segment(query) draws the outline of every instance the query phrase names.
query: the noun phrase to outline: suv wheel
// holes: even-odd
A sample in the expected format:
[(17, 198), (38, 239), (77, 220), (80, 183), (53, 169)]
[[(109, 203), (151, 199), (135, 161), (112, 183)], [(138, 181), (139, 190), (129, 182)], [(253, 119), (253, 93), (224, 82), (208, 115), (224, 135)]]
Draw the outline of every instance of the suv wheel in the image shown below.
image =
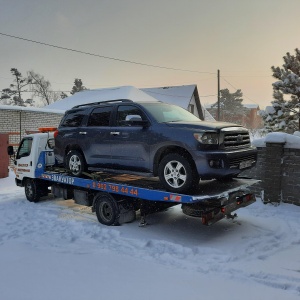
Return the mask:
[(158, 172), (160, 180), (167, 190), (173, 192), (180, 193), (187, 192), (196, 185), (199, 181), (199, 176), (194, 168), (188, 159), (179, 154), (175, 153), (170, 153), (163, 158), (160, 163)]
[(69, 151), (66, 157), (66, 165), (67, 169), (71, 172), (72, 175), (78, 177), (82, 175), (86, 168), (86, 165), (85, 160), (83, 156), (79, 151), (75, 150), (70, 150), (72, 151)]

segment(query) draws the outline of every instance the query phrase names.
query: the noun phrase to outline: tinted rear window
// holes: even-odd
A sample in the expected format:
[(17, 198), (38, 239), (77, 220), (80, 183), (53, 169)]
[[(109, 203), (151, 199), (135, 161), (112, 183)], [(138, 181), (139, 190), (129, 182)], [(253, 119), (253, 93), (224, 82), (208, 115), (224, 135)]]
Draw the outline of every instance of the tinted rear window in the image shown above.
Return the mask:
[(84, 111), (82, 110), (76, 110), (69, 112), (63, 119), (60, 125), (60, 126), (65, 127), (76, 127), (80, 126), (82, 121), (84, 117)]
[(109, 126), (112, 107), (108, 107), (108, 106), (106, 107), (102, 107), (94, 109), (91, 114), (88, 121), (88, 126)]

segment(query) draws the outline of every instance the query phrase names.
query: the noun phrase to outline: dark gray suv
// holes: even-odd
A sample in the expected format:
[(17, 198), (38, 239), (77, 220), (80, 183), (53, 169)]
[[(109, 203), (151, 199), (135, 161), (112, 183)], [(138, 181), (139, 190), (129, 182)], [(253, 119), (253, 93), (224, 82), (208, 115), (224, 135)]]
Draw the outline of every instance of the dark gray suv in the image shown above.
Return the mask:
[(130, 100), (113, 100), (76, 106), (66, 112), (55, 135), (55, 156), (59, 163), (63, 164), (75, 176), (81, 176), (84, 171), (95, 171), (118, 172), (148, 176), (157, 176), (168, 191), (181, 193), (186, 192), (198, 183), (199, 179), (226, 178), (236, 177), (242, 170), (252, 167), (256, 163), (257, 155), (257, 149), (251, 146), (248, 130), (235, 124), (216, 122), (206, 122), (202, 121), (192, 114), (180, 107), (156, 101), (150, 102), (134, 102)]

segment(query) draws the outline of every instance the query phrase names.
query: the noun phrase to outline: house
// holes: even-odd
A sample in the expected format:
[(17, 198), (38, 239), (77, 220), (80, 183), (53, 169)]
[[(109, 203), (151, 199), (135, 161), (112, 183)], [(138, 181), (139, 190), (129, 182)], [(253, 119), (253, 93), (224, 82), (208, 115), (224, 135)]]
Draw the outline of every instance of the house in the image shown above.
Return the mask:
[(60, 110), (55, 110), (42, 108), (17, 106), (5, 105), (0, 105), (0, 134), (9, 134), (9, 144), (17, 147), (20, 141), (23, 136), (32, 132), (37, 132), (39, 127), (56, 127), (59, 123), (62, 117), (64, 112)]
[(197, 87), (196, 85), (187, 85), (185, 86), (157, 87), (158, 88), (144, 88), (140, 89), (130, 86), (89, 90), (85, 90), (75, 94), (74, 95), (57, 101), (45, 107), (47, 109), (55, 109), (66, 110), (71, 108), (76, 105), (101, 101), (109, 100), (126, 99), (139, 100), (143, 99), (147, 100), (151, 100), (155, 99), (164, 102), (177, 105), (189, 111), (201, 119), (213, 121), (212, 117), (204, 108), (201, 104)]
[(244, 108), (245, 107), (247, 112), (245, 122), (246, 125), (245, 126), (250, 129), (255, 129), (262, 128), (263, 126), (263, 120), (259, 113), (260, 110), (259, 105), (255, 104), (244, 104)]
[[(28, 107), (24, 107), (7, 105), (0, 105), (0, 139), (1, 143), (5, 143), (6, 147), (0, 147), (0, 158), (5, 159), (6, 169), (9, 162), (11, 166), (13, 166), (13, 162), (9, 160), (6, 152), (7, 150), (7, 146), (10, 145), (14, 146), (15, 151), (18, 146), (21, 139), (25, 135), (33, 132), (37, 132), (39, 127), (56, 127), (59, 123), (62, 117), (64, 112), (60, 110), (47, 110), (43, 108)], [(4, 167), (2, 165), (0, 160), (0, 167)], [(7, 171), (5, 176), (2, 177), (7, 177)], [(0, 174), (1, 177), (1, 171)]]
[[(220, 112), (220, 121), (222, 121), (234, 123), (241, 125), (249, 129), (258, 129), (263, 127), (263, 121), (259, 113), (260, 107), (256, 104), (243, 104), (244, 108), (244, 113), (242, 114), (235, 114), (235, 113), (231, 111), (229, 112), (221, 109)], [(217, 108), (212, 108), (208, 105), (206, 108), (211, 115), (216, 119), (218, 118), (217, 115), (218, 115)]]
[(161, 101), (178, 105), (192, 112), (201, 119), (214, 120), (211, 116), (201, 105), (196, 84), (195, 85), (180, 86), (155, 88), (138, 89), (134, 87), (130, 86), (89, 90), (82, 91), (71, 96), (57, 101), (49, 105), (42, 108), (13, 106), (7, 105), (0, 105), (0, 134), (8, 134), (9, 138), (9, 144), (17, 147), (22, 137), (29, 133), (38, 131), (38, 127), (57, 127), (65, 111), (77, 105), (87, 103), (107, 100), (124, 99), (136, 99), (153, 100), (153, 98)]

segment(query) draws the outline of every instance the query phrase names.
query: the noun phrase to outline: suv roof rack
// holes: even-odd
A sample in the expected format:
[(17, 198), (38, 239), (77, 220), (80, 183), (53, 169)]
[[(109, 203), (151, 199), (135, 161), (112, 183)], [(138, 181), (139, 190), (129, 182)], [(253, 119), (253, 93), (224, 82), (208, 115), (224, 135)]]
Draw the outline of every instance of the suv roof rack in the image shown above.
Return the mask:
[(89, 103), (77, 105), (72, 108), (78, 108), (84, 106), (97, 105), (105, 103), (123, 102), (133, 102), (132, 100), (126, 99), (120, 99), (116, 100), (112, 100), (102, 101)]

